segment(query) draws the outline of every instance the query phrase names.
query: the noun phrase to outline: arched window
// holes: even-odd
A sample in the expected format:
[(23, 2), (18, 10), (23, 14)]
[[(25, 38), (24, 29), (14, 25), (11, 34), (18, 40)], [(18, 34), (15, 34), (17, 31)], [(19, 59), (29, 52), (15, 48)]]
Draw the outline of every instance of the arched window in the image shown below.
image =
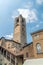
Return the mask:
[(40, 43), (37, 43), (36, 45), (37, 53), (41, 53), (41, 47)]
[(19, 22), (19, 18), (17, 18), (16, 20), (17, 24)]

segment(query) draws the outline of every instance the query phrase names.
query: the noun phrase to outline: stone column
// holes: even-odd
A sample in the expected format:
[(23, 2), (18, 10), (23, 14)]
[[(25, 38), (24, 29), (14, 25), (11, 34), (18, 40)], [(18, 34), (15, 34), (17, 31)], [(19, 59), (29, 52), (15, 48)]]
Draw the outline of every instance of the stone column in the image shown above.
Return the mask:
[(1, 48), (0, 50), (0, 55), (1, 53)]
[(2, 59), (2, 63), (3, 65), (5, 61), (4, 58), (4, 48), (3, 51)]
[(15, 65), (17, 65), (17, 57), (15, 57)]
[(4, 49), (3, 51), (3, 57), (4, 55)]
[(6, 52), (6, 60), (7, 58), (7, 50)]
[(2, 47), (1, 49), (1, 55), (2, 53)]
[(10, 55), (10, 64), (11, 62), (11, 53)]

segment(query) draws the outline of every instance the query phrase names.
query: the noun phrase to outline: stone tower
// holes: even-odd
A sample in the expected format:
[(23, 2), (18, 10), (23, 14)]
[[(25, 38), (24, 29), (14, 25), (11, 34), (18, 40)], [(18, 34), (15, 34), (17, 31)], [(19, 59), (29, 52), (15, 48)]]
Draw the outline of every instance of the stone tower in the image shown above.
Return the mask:
[(19, 15), (19, 16), (15, 18), (14, 30), (14, 34), (13, 37), (14, 35), (13, 40), (15, 41), (22, 44), (23, 47), (26, 43), (26, 23), (25, 18), (22, 17), (22, 15)]

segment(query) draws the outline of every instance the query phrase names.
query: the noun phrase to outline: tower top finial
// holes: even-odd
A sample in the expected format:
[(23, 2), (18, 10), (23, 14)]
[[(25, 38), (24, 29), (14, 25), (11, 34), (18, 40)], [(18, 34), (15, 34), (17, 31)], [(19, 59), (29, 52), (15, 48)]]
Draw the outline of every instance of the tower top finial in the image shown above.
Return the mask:
[(19, 17), (22, 17), (22, 14), (20, 14)]

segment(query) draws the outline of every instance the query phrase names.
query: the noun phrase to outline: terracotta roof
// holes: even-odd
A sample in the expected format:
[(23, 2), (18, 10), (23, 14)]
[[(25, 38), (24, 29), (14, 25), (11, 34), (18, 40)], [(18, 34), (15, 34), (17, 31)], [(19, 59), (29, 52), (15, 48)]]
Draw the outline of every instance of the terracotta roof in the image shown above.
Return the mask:
[(12, 41), (13, 42), (21, 45), (22, 44), (13, 40), (7, 39), (4, 38), (6, 37), (1, 37), (0, 40), (3, 38), (6, 40), (4, 41)]
[(33, 42), (27, 44), (22, 48), (24, 48), (32, 44)]

